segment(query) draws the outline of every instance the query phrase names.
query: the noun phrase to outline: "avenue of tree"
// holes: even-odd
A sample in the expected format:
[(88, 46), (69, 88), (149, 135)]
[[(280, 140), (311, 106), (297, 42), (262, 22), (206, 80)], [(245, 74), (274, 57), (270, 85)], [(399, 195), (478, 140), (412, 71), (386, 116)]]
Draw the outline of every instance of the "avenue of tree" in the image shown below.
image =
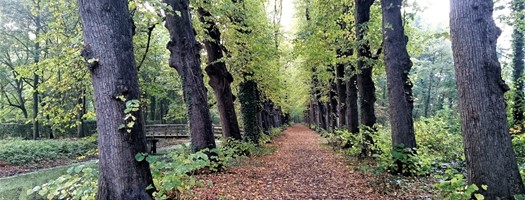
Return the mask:
[[(100, 160), (97, 199), (152, 199), (154, 188), (149, 162), (135, 160), (135, 156), (147, 151), (145, 125), (156, 123), (188, 123), (191, 136), (191, 152), (216, 148), (213, 124), (220, 124), (224, 138), (259, 143), (260, 138), (272, 129), (290, 122), (305, 122), (319, 131), (338, 135), (343, 130), (363, 139), (358, 141), (342, 141), (345, 148), (360, 146), (360, 158), (372, 157), (377, 151), (375, 138), (380, 124), (389, 128), (393, 151), (406, 151), (413, 155), (418, 147), (414, 125), (415, 121), (446, 113), (457, 113), (461, 126), (468, 183), (488, 187), (480, 192), (486, 199), (509, 198), (525, 193), (509, 129), (524, 129), (523, 75), (524, 67), (523, 0), (513, 0), (507, 22), (513, 26), (511, 72), (503, 73), (496, 40), (501, 33), (494, 19), (494, 2), (490, 0), (451, 0), (450, 30), (425, 27), (415, 13), (420, 11), (415, 0), (297, 0), (297, 29), (292, 41), (280, 25), (283, 8), (283, 0), (205, 0), (201, 1), (179, 0), (81, 0), (77, 2), (40, 0), (0, 0), (0, 123), (31, 123), (31, 139), (69, 137), (72, 129), (76, 137), (86, 137), (86, 122), (96, 121)], [(411, 175), (402, 160), (397, 160), (393, 174)], [(504, 81), (508, 79), (513, 82), (510, 88)]]

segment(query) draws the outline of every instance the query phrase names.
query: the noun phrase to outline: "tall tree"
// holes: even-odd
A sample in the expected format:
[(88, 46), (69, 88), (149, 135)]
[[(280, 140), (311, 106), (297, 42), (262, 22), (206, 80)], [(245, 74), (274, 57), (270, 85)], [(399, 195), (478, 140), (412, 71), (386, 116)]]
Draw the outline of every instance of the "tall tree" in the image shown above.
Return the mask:
[[(375, 93), (375, 86), (372, 78), (373, 66), (369, 63), (372, 59), (372, 55), (369, 42), (365, 37), (368, 31), (368, 23), (370, 20), (370, 9), (375, 0), (355, 0), (355, 16), (357, 47), (357, 68), (358, 72), (357, 77), (357, 84), (359, 99), (359, 104), (360, 110), (359, 114), (360, 124), (371, 131), (376, 122), (376, 119), (374, 106), (376, 100)], [(370, 154), (370, 148), (366, 143), (363, 146), (362, 156), (366, 156)], [(370, 135), (365, 135), (366, 142), (372, 145), (373, 141)]]
[[(404, 29), (401, 14), (401, 6), (402, 0), (381, 0), (382, 13), (383, 17), (383, 39), (384, 59), (386, 67), (386, 72), (388, 88), (389, 108), (393, 149), (400, 148), (415, 148), (416, 144), (412, 113), (413, 107), (412, 84), (408, 76), (411, 69), (412, 65), (407, 49), (408, 38), (404, 33)], [(403, 163), (397, 160), (397, 173), (404, 172)]]
[(524, 16), (523, 12), (525, 7), (525, 4), (523, 0), (512, 0), (512, 11), (514, 15), (514, 28), (512, 36), (512, 45), (514, 56), (512, 61), (513, 65), (513, 81), (515, 89), (514, 98), (513, 114), (514, 124), (522, 126), (524, 115), (524, 104), (523, 100), (524, 96), (523, 87), (523, 82), (524, 58), (525, 60), (524, 51), (524, 35), (523, 30), (524, 26), (523, 19), (524, 21)]
[[(208, 57), (208, 62), (205, 70), (210, 79), (209, 84), (214, 91), (217, 102), (217, 107), (219, 112), (222, 128), (222, 133), (224, 137), (240, 140), (241, 136), (234, 104), (234, 96), (232, 92), (230, 84), (233, 82), (233, 75), (227, 70), (226, 65), (223, 59), (224, 55), (220, 44), (221, 34), (217, 26), (211, 13), (207, 11), (204, 7), (199, 7), (198, 10), (199, 15), (199, 20), (204, 24), (206, 32), (209, 37), (210, 38), (203, 41)], [(208, 1), (203, 1), (203, 4), (209, 4)]]
[[(128, 8), (128, 1), (124, 0), (79, 0), (81, 20), (82, 19), (85, 47), (83, 55), (87, 61), (91, 72), (92, 82), (94, 90), (97, 122), (97, 128), (99, 135), (98, 147), (100, 152), (99, 168), (100, 170), (97, 199), (151, 199), (152, 190), (147, 191), (147, 187), (153, 184), (149, 164), (145, 161), (139, 162), (135, 160), (135, 155), (146, 151), (146, 140), (144, 132), (142, 112), (137, 102), (140, 97), (137, 72), (135, 67), (132, 38), (132, 23)], [(133, 117), (125, 118), (126, 113), (133, 115)], [(122, 128), (120, 124), (125, 124), (126, 128)]]
[(496, 47), (497, 39), (501, 33), (492, 17), (494, 4), (492, 0), (451, 0), (450, 25), (454, 62), (458, 91), (459, 103), (465, 155), (467, 166), (467, 178), (469, 184), (487, 185), (489, 189), (480, 191), (488, 200), (497, 198), (510, 199), (516, 194), (525, 194), (525, 188), (521, 179), (507, 126), (505, 107), (503, 95), (509, 89), (501, 77), (501, 67), (497, 57)]
[(241, 107), (242, 117), (244, 124), (244, 129), (247, 140), (252, 142), (258, 145), (259, 139), (260, 126), (258, 126), (258, 123), (263, 116), (257, 117), (258, 111), (261, 108), (258, 108), (259, 98), (259, 93), (257, 87), (257, 83), (253, 80), (243, 80), (239, 86), (239, 100), (241, 103)]
[(170, 34), (170, 41), (167, 46), (171, 53), (169, 63), (170, 66), (176, 69), (182, 80), (183, 89), (185, 102), (188, 109), (189, 122), (191, 133), (192, 152), (195, 152), (206, 148), (211, 149), (215, 148), (216, 146), (212, 128), (212, 123), (210, 115), (207, 94), (203, 79), (203, 75), (201, 67), (199, 48), (196, 40), (191, 17), (189, 4), (189, 0), (164, 0), (172, 9), (167, 12), (166, 21), (165, 25)]

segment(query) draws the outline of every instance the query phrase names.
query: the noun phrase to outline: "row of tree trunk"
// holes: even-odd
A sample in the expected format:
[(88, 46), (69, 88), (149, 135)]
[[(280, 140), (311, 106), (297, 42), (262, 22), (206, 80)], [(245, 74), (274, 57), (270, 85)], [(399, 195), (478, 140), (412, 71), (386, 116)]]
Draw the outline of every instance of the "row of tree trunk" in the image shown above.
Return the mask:
[[(132, 19), (129, 14), (127, 0), (79, 0), (85, 45), (85, 49), (82, 54), (90, 66), (97, 116), (97, 129), (99, 134), (100, 170), (97, 199), (151, 199), (154, 188), (148, 189), (153, 183), (148, 163), (144, 161), (139, 162), (134, 159), (137, 154), (146, 152), (146, 140), (144, 132), (144, 117), (141, 109), (126, 114), (127, 102), (141, 99), (138, 85), (137, 70), (134, 63), (132, 36)], [(165, 25), (169, 32), (171, 38), (166, 48), (171, 52), (169, 63), (180, 75), (183, 87), (184, 99), (187, 106), (191, 137), (192, 151), (196, 152), (203, 149), (212, 149), (216, 147), (210, 115), (207, 94), (203, 79), (198, 42), (196, 40), (191, 18), (189, 0), (163, 0), (169, 7), (165, 21)], [(198, 8), (199, 20), (206, 25), (205, 29), (211, 39), (204, 42), (208, 57), (208, 64), (205, 70), (210, 78), (209, 84), (213, 88), (217, 101), (224, 136), (238, 140), (242, 139), (234, 105), (235, 98), (232, 93), (230, 84), (234, 81), (232, 75), (228, 72), (222, 59), (224, 55), (222, 50), (220, 34), (211, 14), (203, 8)], [(240, 85), (240, 99), (246, 139), (258, 144), (260, 132), (269, 132), (272, 128), (280, 126), (286, 122), (288, 117), (269, 98), (261, 98), (261, 93), (253, 79), (245, 79)], [(130, 119), (134, 122), (132, 127), (122, 128), (122, 124), (127, 125)], [(242, 1), (232, 0), (237, 4), (242, 4)], [(125, 117), (130, 113), (134, 118)]]
[[(479, 187), (484, 185), (488, 187), (479, 191), (487, 199), (512, 199), (517, 194), (525, 194), (525, 189), (519, 172), (508, 129), (503, 94), (509, 89), (501, 77), (501, 70), (496, 51), (496, 41), (501, 32), (496, 26), (492, 17), (494, 4), (492, 0), (452, 0), (450, 16), (451, 22), (451, 35), (460, 109), (461, 123), (467, 170), (468, 184), (475, 184)], [(384, 59), (386, 67), (389, 103), (390, 122), (393, 148), (400, 145), (406, 148), (416, 148), (412, 116), (413, 102), (411, 84), (408, 75), (412, 65), (406, 47), (408, 39), (404, 34), (401, 12), (401, 0), (381, 0), (383, 19), (383, 47), (385, 51)], [(309, 123), (317, 125), (327, 131), (336, 127), (330, 121), (330, 116), (336, 116), (348, 125), (351, 118), (358, 115), (354, 112), (349, 112), (353, 102), (340, 106), (335, 113), (333, 103), (321, 101), (319, 85), (313, 66), (312, 91), (309, 111), (305, 113)], [(368, 123), (374, 121), (373, 114), (374, 98), (367, 98), (374, 95), (374, 83), (363, 84), (372, 75), (360, 58), (371, 58), (367, 41), (358, 46), (357, 86), (359, 95), (359, 123), (369, 127), (373, 125)], [(515, 123), (521, 123), (523, 119), (522, 101), (523, 45), (523, 34), (520, 26), (516, 26), (514, 33), (515, 66), (514, 79), (517, 89), (515, 97), (514, 115)], [(369, 9), (374, 0), (355, 0), (356, 13), (357, 39), (363, 39), (359, 25), (369, 20)], [(353, 100), (349, 89), (344, 94), (342, 81), (336, 81), (339, 104)], [(345, 67), (337, 66), (336, 77), (341, 78), (344, 71), (347, 80), (352, 80), (353, 67), (348, 65)], [(514, 1), (514, 10), (523, 10), (523, 1)], [(516, 22), (523, 20), (523, 16), (518, 14)], [(346, 82), (347, 89), (354, 81)], [(403, 165), (398, 162), (398, 173)], [(343, 115), (343, 110), (347, 111), (347, 116)], [(342, 101), (345, 95), (348, 101)], [(347, 129), (353, 131), (352, 126)], [(328, 97), (333, 98), (332, 93)], [(341, 128), (341, 124), (336, 124)]]

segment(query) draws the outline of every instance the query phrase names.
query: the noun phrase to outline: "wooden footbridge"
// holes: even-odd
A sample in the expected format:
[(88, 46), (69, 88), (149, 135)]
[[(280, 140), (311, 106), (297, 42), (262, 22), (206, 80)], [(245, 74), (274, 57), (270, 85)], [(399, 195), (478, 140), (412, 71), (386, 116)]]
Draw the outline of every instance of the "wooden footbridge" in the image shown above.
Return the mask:
[[(146, 125), (145, 128), (146, 136), (148, 143), (149, 153), (156, 153), (156, 149), (157, 143), (160, 139), (189, 139), (191, 135), (190, 136), (189, 125), (187, 124), (156, 124), (152, 125)], [(222, 130), (221, 126), (213, 125), (213, 130), (215, 137), (222, 137)]]

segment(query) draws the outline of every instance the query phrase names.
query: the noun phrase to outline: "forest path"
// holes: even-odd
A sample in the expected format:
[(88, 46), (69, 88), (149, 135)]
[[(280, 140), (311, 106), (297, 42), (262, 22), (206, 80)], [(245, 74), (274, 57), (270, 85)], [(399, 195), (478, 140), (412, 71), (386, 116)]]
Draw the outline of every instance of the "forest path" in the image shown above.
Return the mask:
[(371, 178), (345, 166), (345, 159), (336, 154), (327, 146), (322, 144), (326, 141), (316, 133), (303, 125), (294, 125), (289, 128), (279, 137), (272, 142), (277, 148), (276, 152), (270, 155), (246, 159), (242, 166), (230, 168), (226, 173), (198, 176), (200, 180), (214, 182), (213, 186), (206, 186), (195, 191), (196, 199), (390, 199), (391, 197), (381, 195), (370, 187)]

